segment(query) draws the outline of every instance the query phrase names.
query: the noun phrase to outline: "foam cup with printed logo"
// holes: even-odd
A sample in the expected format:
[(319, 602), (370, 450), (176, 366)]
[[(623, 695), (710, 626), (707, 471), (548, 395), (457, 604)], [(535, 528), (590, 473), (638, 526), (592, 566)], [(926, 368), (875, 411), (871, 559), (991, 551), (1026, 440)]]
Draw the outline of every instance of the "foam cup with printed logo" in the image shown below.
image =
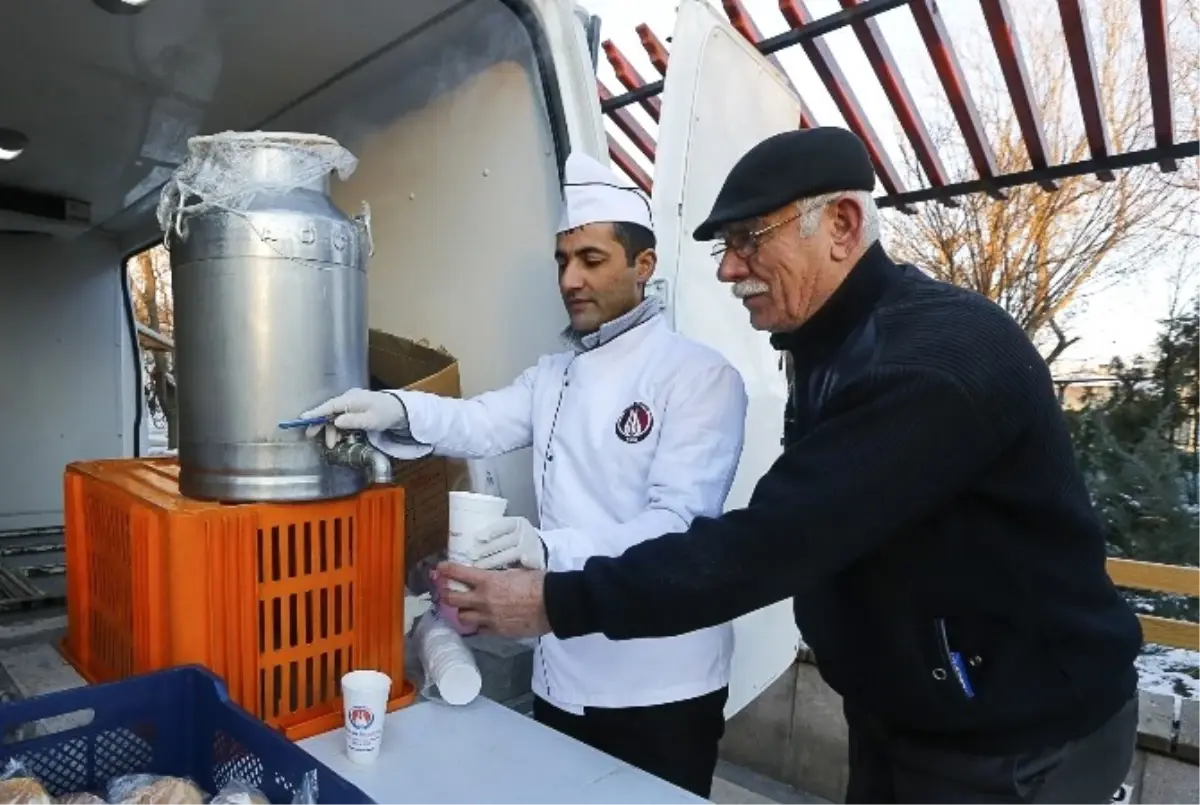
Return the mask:
[[(449, 495), (449, 518), (448, 558), (451, 562), (466, 566), (471, 565), (470, 550), (473, 545), (473, 534), (503, 517), (507, 506), (507, 500), (500, 497), (470, 492), (452, 491)], [(454, 591), (463, 591), (467, 588), (460, 583), (451, 581), (448, 585)]]
[(391, 678), (380, 672), (368, 670), (357, 670), (344, 675), (341, 682), (344, 710), (347, 757), (353, 762), (368, 766), (377, 760), (382, 742), (387, 703), (391, 687)]

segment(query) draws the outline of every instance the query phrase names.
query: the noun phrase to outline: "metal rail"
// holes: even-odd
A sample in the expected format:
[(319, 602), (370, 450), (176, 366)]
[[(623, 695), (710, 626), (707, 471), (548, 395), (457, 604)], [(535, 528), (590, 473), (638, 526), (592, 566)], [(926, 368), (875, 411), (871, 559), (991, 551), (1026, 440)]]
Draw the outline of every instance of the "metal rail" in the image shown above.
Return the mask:
[[(761, 54), (769, 55), (792, 46), (827, 34), (850, 25), (855, 21), (864, 20), (906, 4), (912, 0), (867, 0), (860, 5), (831, 14), (804, 26), (755, 43)], [(637, 89), (611, 98), (601, 104), (601, 112), (608, 113), (662, 93), (664, 80), (658, 80)]]
[(900, 207), (922, 202), (936, 201), (979, 192), (989, 193), (996, 189), (1012, 188), (1032, 184), (1042, 184), (1048, 180), (1063, 179), (1091, 173), (1098, 174), (1170, 160), (1176, 160), (1200, 156), (1200, 139), (1187, 142), (1174, 144), (1168, 148), (1153, 148), (1113, 155), (1100, 159), (1091, 159), (1002, 175), (990, 180), (974, 180), (938, 187), (933, 187), (892, 196), (884, 196), (876, 199), (879, 208)]
[[(848, 123), (867, 143), (886, 194), (877, 199), (879, 205), (909, 213), (913, 204), (934, 200), (953, 207), (957, 197), (982, 192), (1002, 201), (1006, 190), (1035, 183), (1047, 191), (1057, 190), (1058, 180), (1092, 173), (1103, 181), (1112, 181), (1114, 171), (1155, 163), (1164, 171), (1176, 170), (1178, 160), (1200, 156), (1200, 141), (1174, 142), (1165, 11), (1162, 0), (1140, 0), (1154, 119), (1155, 147), (1115, 155), (1100, 108), (1095, 76), (1096, 56), (1088, 34), (1087, 23), (1080, 0), (1056, 0), (1091, 153), (1088, 159), (1060, 165), (1050, 165), (1040, 113), (1033, 100), (1028, 69), (1017, 38), (1007, 0), (979, 0), (1030, 159), (1031, 170), (1001, 174), (934, 0), (840, 0), (843, 10), (813, 21), (799, 0), (780, 0), (780, 9), (793, 29), (757, 42), (758, 29), (739, 0), (726, 0), (723, 5), (734, 27), (766, 56), (796, 44), (803, 45), (823, 82)], [(980, 178), (947, 185), (941, 162), (873, 18), (904, 5), (911, 11), (951, 105)], [(877, 141), (845, 78), (823, 44), (813, 40), (851, 25), (919, 157), (932, 187), (905, 191)], [(656, 144), (623, 108), (637, 102), (660, 110), (648, 102), (663, 91), (664, 80), (657, 80), (615, 97), (601, 88), (601, 107), (652, 162)], [(638, 26), (638, 35), (657, 70), (665, 73), (669, 54), (647, 25)], [(609, 58), (626, 86), (635, 83), (615, 45)], [(639, 167), (636, 180), (645, 189), (652, 181)], [(633, 163), (626, 154), (618, 154), (621, 163)]]
[[(1114, 558), (1108, 558), (1107, 563), (1108, 574), (1117, 587), (1142, 591), (1196, 597), (1200, 596), (1200, 568), (1161, 564)], [(1200, 625), (1193, 622), (1139, 614), (1145, 642), (1196, 651), (1200, 649)]]

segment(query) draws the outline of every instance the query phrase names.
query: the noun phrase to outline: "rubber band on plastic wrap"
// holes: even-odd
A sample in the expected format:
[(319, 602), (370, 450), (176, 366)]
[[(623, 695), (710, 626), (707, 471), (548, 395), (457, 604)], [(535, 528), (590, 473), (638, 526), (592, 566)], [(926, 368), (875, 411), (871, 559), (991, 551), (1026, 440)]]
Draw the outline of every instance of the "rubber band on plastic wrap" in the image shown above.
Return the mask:
[[(304, 133), (227, 131), (219, 134), (191, 137), (188, 142), (189, 155), (163, 186), (156, 214), (159, 225), (164, 234), (164, 246), (169, 247), (172, 235), (182, 240), (187, 239), (187, 219), (216, 209), (237, 215), (250, 225), (264, 242), (268, 242), (249, 220), (246, 213), (260, 194), (284, 194), (308, 185), (334, 172), (344, 181), (356, 170), (358, 158), (332, 138)], [(249, 169), (253, 157), (267, 149), (284, 155), (290, 165), (284, 181), (264, 181)], [(364, 200), (360, 213), (352, 220), (364, 231), (368, 256), (374, 253), (370, 208)]]

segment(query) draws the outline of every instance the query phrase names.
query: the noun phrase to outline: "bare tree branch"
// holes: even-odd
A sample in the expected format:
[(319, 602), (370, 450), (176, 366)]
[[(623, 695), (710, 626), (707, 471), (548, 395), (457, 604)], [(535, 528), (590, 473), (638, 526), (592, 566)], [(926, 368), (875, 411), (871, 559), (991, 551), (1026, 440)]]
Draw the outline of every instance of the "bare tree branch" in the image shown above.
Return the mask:
[(1046, 358), (1047, 363), (1051, 364), (1068, 348), (1079, 341), (1079, 337), (1068, 338), (1064, 332), (1054, 319), (1050, 318), (1048, 323), (1057, 340), (1055, 344), (1050, 350)]
[[(1008, 201), (996, 201), (982, 194), (964, 197), (958, 209), (925, 203), (911, 216), (888, 214), (885, 218), (889, 248), (897, 258), (918, 265), (939, 279), (973, 289), (1003, 306), (1032, 338), (1049, 329), (1055, 336), (1046, 357), (1051, 362), (1078, 340), (1066, 337), (1058, 318), (1088, 292), (1119, 280), (1185, 247), (1198, 236), (1190, 218), (1197, 198), (1195, 159), (1186, 161), (1176, 173), (1163, 173), (1154, 165), (1122, 171), (1109, 183), (1087, 175), (1061, 180), (1055, 193), (1034, 186), (1011, 189)], [(1097, 68), (1102, 107), (1115, 153), (1152, 146), (1154, 134), (1140, 14), (1137, 0), (1096, 0), (1100, 8), (1092, 19), (1099, 58)], [(1075, 88), (1060, 24), (1053, 19), (1054, 4), (1027, 0), (1016, 17), (1026, 24), (1019, 32), (1029, 65), (1052, 163), (1085, 160), (1091, 152), (1078, 110)], [(963, 61), (971, 85), (978, 88), (979, 109), (1000, 170), (1006, 173), (1030, 168), (1027, 148), (999, 76), (970, 53)], [(1169, 21), (1168, 36), (1175, 68), (1173, 74), (1178, 141), (1197, 137), (1200, 77), (1196, 29), (1200, 16), (1193, 2)], [(957, 128), (948, 118), (929, 127), (953, 182), (977, 177)], [(903, 166), (919, 182), (919, 164), (902, 137)]]

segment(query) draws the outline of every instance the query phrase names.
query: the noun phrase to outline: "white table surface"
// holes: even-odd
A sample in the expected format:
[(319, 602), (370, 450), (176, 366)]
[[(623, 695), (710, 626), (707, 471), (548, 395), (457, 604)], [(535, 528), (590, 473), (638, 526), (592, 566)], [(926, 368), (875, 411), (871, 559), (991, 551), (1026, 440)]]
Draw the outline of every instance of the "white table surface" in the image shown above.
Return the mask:
[(692, 794), (548, 728), (497, 703), (480, 697), (466, 707), (453, 707), (425, 700), (387, 716), (379, 761), (369, 767), (350, 763), (344, 752), (344, 736), (341, 728), (309, 739), (297, 744), (379, 803), (704, 803)]

